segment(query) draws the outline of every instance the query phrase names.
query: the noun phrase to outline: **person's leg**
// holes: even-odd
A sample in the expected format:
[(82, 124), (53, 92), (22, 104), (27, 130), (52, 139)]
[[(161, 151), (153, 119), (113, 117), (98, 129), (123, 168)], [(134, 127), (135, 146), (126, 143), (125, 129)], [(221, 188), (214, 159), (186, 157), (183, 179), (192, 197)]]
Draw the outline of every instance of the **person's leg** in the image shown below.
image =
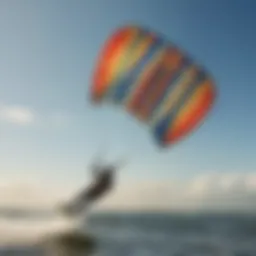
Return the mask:
[(87, 206), (92, 202), (89, 199), (85, 198), (82, 199), (84, 200), (77, 200), (66, 204), (61, 207), (61, 212), (66, 216), (70, 216), (70, 217), (78, 215), (85, 211), (86, 211)]

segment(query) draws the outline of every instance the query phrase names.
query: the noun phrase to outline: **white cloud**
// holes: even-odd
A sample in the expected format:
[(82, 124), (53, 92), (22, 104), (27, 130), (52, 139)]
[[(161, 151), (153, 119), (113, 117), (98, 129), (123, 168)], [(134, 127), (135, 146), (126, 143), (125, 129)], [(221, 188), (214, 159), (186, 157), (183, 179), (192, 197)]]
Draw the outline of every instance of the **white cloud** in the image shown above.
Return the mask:
[(220, 211), (230, 211), (234, 210), (239, 211), (256, 211), (256, 174), (247, 174), (243, 175), (237, 174), (208, 174), (210, 175), (199, 176), (187, 181), (182, 180), (169, 182), (151, 183), (140, 183), (132, 184), (129, 186), (120, 186), (112, 195), (105, 199), (102, 205), (99, 205), (100, 208), (117, 208), (126, 210), (133, 209), (173, 210), (174, 211), (184, 210), (189, 211), (209, 211), (213, 210)]
[(27, 125), (33, 123), (34, 119), (35, 119), (35, 115), (33, 111), (31, 109), (19, 106), (12, 106), (0, 105), (0, 119), (3, 121), (14, 123), (20, 125)]
[[(214, 174), (212, 175), (199, 176), (189, 180), (152, 181), (138, 182), (120, 182), (117, 186), (115, 190), (96, 205), (96, 209), (139, 210), (163, 210), (178, 211), (182, 210), (187, 211), (206, 211), (210, 210), (223, 211), (235, 210), (240, 211), (256, 211), (256, 174), (247, 174), (243, 175), (235, 174)], [(66, 199), (70, 197), (75, 189), (55, 185), (49, 186), (39, 185), (39, 183), (31, 185), (21, 182), (18, 184), (8, 183), (11, 185), (0, 186), (0, 206), (9, 205), (39, 207), (48, 207), (55, 204), (61, 199)], [(41, 184), (47, 184), (47, 182), (41, 182)]]
[(51, 112), (46, 114), (40, 113), (31, 108), (25, 107), (24, 106), (12, 105), (0, 104), (0, 121), (7, 123), (12, 123), (12, 124), (25, 126), (26, 125), (32, 125), (32, 124), (38, 127), (45, 128), (61, 128), (70, 124), (70, 120), (71, 116), (65, 113), (60, 112), (52, 110), (54, 111)]
[(42, 187), (37, 187), (32, 184), (22, 183), (13, 183), (15, 184), (8, 183), (10, 184), (0, 186), (0, 207), (19, 207), (25, 208), (27, 207), (38, 208), (42, 208), (47, 207), (52, 203), (51, 201), (51, 197), (48, 197), (50, 192), (49, 188), (44, 191)]

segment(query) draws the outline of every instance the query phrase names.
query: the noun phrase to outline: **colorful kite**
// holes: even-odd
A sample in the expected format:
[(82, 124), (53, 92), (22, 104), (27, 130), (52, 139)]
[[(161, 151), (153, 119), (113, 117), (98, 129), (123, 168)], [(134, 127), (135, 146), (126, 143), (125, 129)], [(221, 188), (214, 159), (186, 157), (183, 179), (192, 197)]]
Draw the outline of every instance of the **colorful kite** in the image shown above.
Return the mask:
[(208, 73), (191, 59), (187, 54), (162, 36), (150, 30), (137, 26), (126, 26), (119, 29), (113, 33), (107, 41), (100, 55), (96, 66), (91, 89), (91, 98), (94, 103), (103, 103), (108, 102), (124, 108), (134, 117), (147, 125), (151, 130), (159, 145), (164, 146), (169, 146), (179, 141), (191, 132), (202, 123), (214, 103), (216, 96), (216, 92), (214, 83)]

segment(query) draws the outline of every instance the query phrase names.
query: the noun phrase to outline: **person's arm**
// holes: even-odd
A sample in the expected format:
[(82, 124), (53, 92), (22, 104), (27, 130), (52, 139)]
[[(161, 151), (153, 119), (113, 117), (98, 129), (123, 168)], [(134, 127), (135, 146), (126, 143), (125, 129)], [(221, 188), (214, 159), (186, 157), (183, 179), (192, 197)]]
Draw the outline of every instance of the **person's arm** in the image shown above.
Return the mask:
[(98, 167), (99, 166), (94, 166), (91, 171), (92, 176), (95, 178), (97, 178), (100, 173), (102, 168)]

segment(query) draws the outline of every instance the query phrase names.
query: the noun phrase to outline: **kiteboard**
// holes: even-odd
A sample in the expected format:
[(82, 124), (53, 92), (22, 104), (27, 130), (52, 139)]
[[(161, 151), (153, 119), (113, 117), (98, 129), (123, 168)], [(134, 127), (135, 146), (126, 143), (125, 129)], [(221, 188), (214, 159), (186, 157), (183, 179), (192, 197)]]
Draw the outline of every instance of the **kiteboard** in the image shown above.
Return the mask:
[(45, 234), (41, 241), (45, 248), (51, 252), (58, 253), (61, 255), (76, 255), (79, 253), (87, 253), (93, 251), (96, 245), (96, 241), (94, 237), (87, 231), (85, 223), (85, 217), (69, 218), (66, 216), (61, 216), (61, 217), (65, 223), (57, 228), (53, 229)]

